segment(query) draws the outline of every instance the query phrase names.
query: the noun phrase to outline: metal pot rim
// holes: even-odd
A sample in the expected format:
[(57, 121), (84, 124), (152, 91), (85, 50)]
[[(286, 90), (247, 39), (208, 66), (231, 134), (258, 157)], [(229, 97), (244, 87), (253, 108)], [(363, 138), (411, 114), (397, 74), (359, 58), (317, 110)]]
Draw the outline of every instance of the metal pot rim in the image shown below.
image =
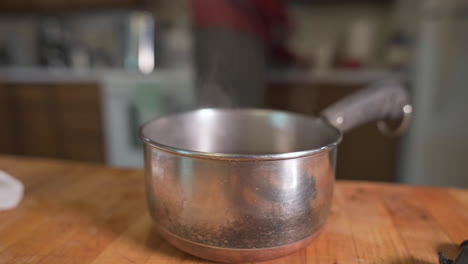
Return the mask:
[[(342, 140), (342, 133), (336, 128), (326, 122), (328, 126), (337, 131), (338, 136), (336, 140), (328, 144), (318, 148), (308, 150), (291, 152), (266, 154), (249, 154), (204, 152), (169, 146), (155, 141), (145, 136), (142, 130), (149, 124), (161, 118), (166, 118), (177, 114), (166, 115), (152, 120), (142, 125), (139, 129), (139, 133), (140, 137), (144, 143), (164, 151), (170, 152), (179, 155), (201, 158), (224, 160), (271, 160), (292, 159), (312, 155), (314, 155), (329, 151), (335, 148)], [(256, 111), (263, 111), (281, 113), (291, 115), (291, 114), (296, 115), (304, 116), (307, 118), (311, 118), (311, 117), (300, 114), (268, 109), (247, 109), (249, 108), (241, 110)], [(193, 111), (199, 111), (207, 109), (216, 110), (227, 110), (222, 108), (204, 108), (195, 110)]]

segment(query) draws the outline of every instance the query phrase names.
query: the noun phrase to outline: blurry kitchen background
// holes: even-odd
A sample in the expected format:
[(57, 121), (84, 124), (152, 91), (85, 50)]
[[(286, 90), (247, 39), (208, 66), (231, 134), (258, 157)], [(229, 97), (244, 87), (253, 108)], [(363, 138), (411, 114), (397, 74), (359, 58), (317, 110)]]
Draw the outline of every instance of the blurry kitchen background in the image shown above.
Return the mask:
[[(20, 155), (97, 162), (120, 167), (143, 167), (142, 146), (138, 137), (138, 128), (143, 122), (168, 113), (195, 108), (197, 55), (194, 46), (193, 3), (189, 0), (162, 0), (154, 1), (132, 0), (17, 0), (0, 2), (0, 154)], [(432, 0), (291, 0), (284, 2), (291, 24), (289, 33), (285, 38), (285, 49), (301, 59), (288, 63), (271, 59), (268, 64), (264, 107), (314, 115), (331, 103), (375, 81), (387, 78), (401, 78), (411, 91), (415, 111), (410, 129), (402, 138), (383, 137), (374, 124), (366, 125), (346, 134), (338, 152), (337, 178), (400, 182), (429, 185), (468, 186), (468, 48), (468, 4), (461, 0), (438, 1)]]

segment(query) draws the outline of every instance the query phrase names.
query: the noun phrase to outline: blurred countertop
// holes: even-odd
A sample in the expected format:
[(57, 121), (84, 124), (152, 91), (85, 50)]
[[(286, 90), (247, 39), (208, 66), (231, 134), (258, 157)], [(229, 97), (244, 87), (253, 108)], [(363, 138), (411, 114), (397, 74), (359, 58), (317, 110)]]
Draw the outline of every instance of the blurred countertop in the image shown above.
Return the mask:
[(100, 82), (100, 76), (102, 76), (102, 72), (98, 71), (80, 70), (73, 70), (58, 68), (28, 68), (4, 67), (0, 69), (0, 82), (7, 83), (59, 83), (96, 83)]
[(0, 68), (0, 83), (35, 84), (73, 83), (80, 84), (99, 84), (110, 78), (115, 77), (122, 78), (127, 77), (133, 79), (133, 78), (146, 79), (157, 79), (161, 76), (159, 71), (152, 74), (142, 74), (137, 72), (133, 72), (121, 69), (104, 69), (100, 70), (96, 69), (90, 70), (76, 70), (60, 68)]
[(315, 84), (353, 85), (361, 85), (389, 78), (402, 78), (403, 74), (383, 69), (368, 69), (346, 70), (336, 69), (325, 72), (297, 70), (270, 70), (268, 74), (268, 79), (270, 84), (288, 85)]
[[(0, 83), (76, 83), (84, 84), (87, 83), (100, 83), (104, 80), (117, 75), (120, 79), (124, 76), (135, 78), (151, 79), (159, 74), (143, 74), (136, 72), (131, 72), (121, 69), (87, 70), (75, 70), (59, 68), (24, 68), (0, 67)], [(388, 78), (401, 78), (403, 74), (380, 69), (340, 70), (334, 70), (326, 72), (308, 71), (293, 69), (291, 70), (270, 70), (268, 73), (268, 83), (275, 85), (290, 85), (325, 84), (348, 85), (360, 85)]]

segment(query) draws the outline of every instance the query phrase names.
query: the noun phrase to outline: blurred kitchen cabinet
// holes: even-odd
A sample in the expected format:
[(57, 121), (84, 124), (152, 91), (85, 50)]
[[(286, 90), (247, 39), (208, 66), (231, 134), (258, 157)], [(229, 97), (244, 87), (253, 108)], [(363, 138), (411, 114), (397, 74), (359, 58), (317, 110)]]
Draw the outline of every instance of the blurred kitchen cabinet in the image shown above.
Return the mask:
[[(379, 132), (374, 123), (370, 123), (355, 129), (345, 134), (341, 143), (338, 148), (337, 178), (342, 179), (348, 179), (378, 181), (393, 181), (397, 162), (396, 156), (397, 152), (398, 139), (384, 136)], [(321, 110), (325, 109), (329, 105), (357, 90), (363, 87), (358, 85), (293, 84), (282, 83), (284, 84), (273, 84), (269, 85), (267, 97), (267, 107), (270, 108), (283, 110), (310, 115), (318, 116)]]
[(57, 85), (55, 89), (57, 100), (58, 117), (61, 128), (63, 144), (63, 154), (65, 158), (72, 159), (83, 160), (104, 161), (104, 151), (102, 131), (101, 108), (99, 89), (100, 88), (96, 85), (70, 84), (68, 85)]
[(319, 101), (318, 98), (318, 89), (311, 89), (310, 85), (295, 85), (293, 89), (288, 85), (273, 85), (268, 88), (267, 108), (279, 109), (299, 113), (307, 114), (312, 115), (318, 112)]
[(13, 0), (8, 0), (4, 1), (0, 1), (0, 11), (39, 11), (62, 10), (90, 9), (106, 8), (108, 9), (129, 8), (135, 8), (143, 6), (144, 2), (143, 0), (65, 0)]
[(6, 153), (10, 153), (15, 154), (16, 152), (15, 143), (17, 138), (15, 133), (16, 129), (16, 125), (11, 102), (12, 96), (12, 85), (0, 84), (0, 152)]
[(104, 162), (104, 150), (101, 123), (101, 117), (99, 88), (97, 84), (32, 84), (18, 84), (0, 85), (0, 121), (3, 127), (8, 124), (8, 129), (2, 129), (0, 144), (0, 153), (56, 158)]
[(29, 155), (47, 157), (57, 157), (60, 153), (60, 146), (58, 141), (59, 135), (58, 125), (55, 117), (54, 96), (52, 87), (44, 85), (18, 85), (13, 88), (13, 99), (15, 111), (15, 116), (17, 124), (17, 135), (19, 136), (18, 147), (20, 152)]

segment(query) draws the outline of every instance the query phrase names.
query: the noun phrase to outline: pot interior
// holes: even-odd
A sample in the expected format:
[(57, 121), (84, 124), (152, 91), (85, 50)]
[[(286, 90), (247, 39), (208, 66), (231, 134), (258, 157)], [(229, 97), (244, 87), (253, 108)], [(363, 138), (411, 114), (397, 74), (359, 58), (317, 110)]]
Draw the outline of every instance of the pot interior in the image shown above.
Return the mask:
[(338, 143), (342, 134), (336, 129), (321, 119), (307, 116), (279, 111), (255, 109), (201, 109), (193, 111), (166, 116), (152, 121), (142, 127), (141, 135), (144, 140), (152, 144), (168, 146), (176, 150), (241, 155), (262, 155), (309, 151), (320, 149)]

